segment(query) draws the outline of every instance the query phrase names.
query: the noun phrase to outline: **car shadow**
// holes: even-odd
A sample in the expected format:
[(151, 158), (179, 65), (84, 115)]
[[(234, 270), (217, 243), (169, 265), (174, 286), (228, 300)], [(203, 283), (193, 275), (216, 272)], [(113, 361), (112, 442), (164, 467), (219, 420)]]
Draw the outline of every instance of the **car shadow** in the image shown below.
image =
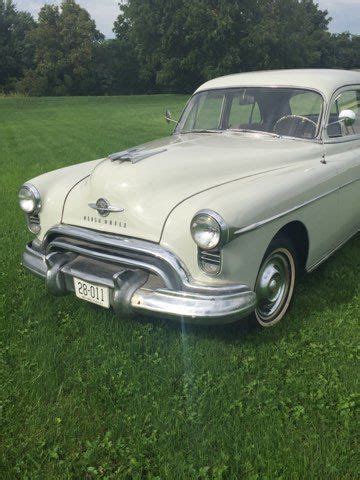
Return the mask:
[(263, 329), (250, 319), (242, 319), (237, 322), (225, 325), (207, 326), (188, 324), (182, 324), (174, 321), (144, 318), (139, 321), (144, 322), (152, 321), (164, 328), (204, 338), (211, 338), (215, 337), (224, 342), (233, 344), (243, 341), (259, 340), (259, 335), (263, 341), (275, 341), (287, 334), (292, 335), (301, 329), (304, 322), (310, 321), (314, 315), (324, 314), (324, 322), (326, 313), (337, 308), (342, 304), (349, 304), (359, 291), (360, 255), (360, 237), (358, 233), (349, 243), (337, 252), (310, 275), (303, 274), (298, 282), (293, 303), (286, 317), (277, 327), (269, 329)]

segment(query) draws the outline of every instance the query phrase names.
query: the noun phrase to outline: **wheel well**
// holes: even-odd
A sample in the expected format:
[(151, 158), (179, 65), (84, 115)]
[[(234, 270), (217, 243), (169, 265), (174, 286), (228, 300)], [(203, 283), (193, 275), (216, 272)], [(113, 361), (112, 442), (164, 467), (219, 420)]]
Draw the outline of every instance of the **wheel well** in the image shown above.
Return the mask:
[(304, 224), (299, 221), (293, 221), (282, 228), (277, 234), (275, 238), (279, 236), (285, 236), (291, 241), (295, 248), (298, 255), (298, 259), (300, 267), (305, 271), (306, 263), (308, 258), (309, 250), (309, 239), (308, 232)]

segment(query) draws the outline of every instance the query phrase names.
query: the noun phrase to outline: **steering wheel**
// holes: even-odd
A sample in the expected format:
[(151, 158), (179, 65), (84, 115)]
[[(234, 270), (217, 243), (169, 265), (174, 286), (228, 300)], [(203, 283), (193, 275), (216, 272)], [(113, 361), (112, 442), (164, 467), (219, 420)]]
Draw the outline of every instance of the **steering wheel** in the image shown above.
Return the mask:
[[(315, 136), (317, 125), (314, 121), (304, 116), (296, 115), (286, 115), (279, 119), (275, 124), (273, 130), (274, 133), (281, 135), (297, 136), (296, 134), (299, 128), (303, 129), (302, 130), (302, 135), (299, 137), (303, 137), (304, 132), (306, 123), (312, 127), (314, 127), (314, 131), (311, 137), (312, 138)], [(285, 133), (280, 131), (279, 126), (285, 122), (290, 123)], [(282, 127), (284, 128), (286, 124)]]

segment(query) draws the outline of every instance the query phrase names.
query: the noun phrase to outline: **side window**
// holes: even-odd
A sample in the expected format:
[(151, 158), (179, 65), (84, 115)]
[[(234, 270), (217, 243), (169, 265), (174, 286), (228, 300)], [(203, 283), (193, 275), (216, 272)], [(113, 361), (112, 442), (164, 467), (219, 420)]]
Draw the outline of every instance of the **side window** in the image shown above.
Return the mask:
[(296, 115), (308, 118), (309, 119), (316, 123), (318, 122), (322, 106), (322, 99), (320, 95), (316, 93), (312, 92), (304, 92), (293, 96), (289, 101), (291, 113), (292, 115)]
[(328, 126), (328, 134), (331, 138), (348, 136), (352, 135), (356, 135), (360, 134), (360, 90), (352, 90), (341, 93), (337, 98), (331, 107), (329, 123), (336, 122), (341, 111), (346, 110), (352, 110), (356, 115), (356, 120), (354, 125), (349, 127), (343, 124), (336, 124)]
[(260, 111), (259, 106), (254, 97), (250, 95), (244, 95), (244, 92), (241, 92), (234, 95), (232, 98), (229, 115), (228, 128), (251, 128), (252, 125), (259, 125), (261, 122), (261, 115)]

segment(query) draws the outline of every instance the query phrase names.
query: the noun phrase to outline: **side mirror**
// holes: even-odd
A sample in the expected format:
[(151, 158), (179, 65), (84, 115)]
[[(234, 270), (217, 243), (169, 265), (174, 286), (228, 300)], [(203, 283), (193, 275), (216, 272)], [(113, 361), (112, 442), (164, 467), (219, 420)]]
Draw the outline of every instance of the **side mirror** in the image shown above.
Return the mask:
[(345, 110), (342, 110), (339, 115), (339, 122), (341, 122), (345, 124), (345, 126), (349, 127), (353, 126), (356, 120), (356, 116), (355, 112), (349, 109)]
[(168, 124), (171, 122), (176, 123), (177, 125), (178, 121), (172, 119), (172, 116), (170, 110), (167, 109), (165, 112), (165, 119)]
[(170, 110), (167, 109), (165, 113), (165, 118), (167, 123), (169, 124), (172, 120), (172, 118)]

